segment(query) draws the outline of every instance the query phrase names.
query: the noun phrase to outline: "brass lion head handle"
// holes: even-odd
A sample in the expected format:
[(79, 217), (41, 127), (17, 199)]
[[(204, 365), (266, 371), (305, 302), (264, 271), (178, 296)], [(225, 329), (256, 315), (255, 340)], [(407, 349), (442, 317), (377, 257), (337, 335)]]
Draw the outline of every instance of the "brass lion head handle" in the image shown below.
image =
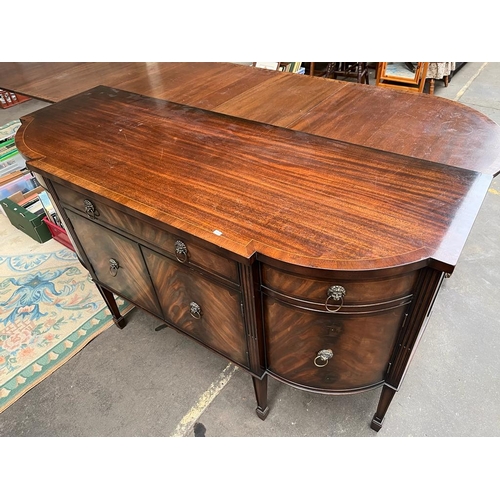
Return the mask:
[(315, 356), (314, 362), (315, 366), (319, 367), (321, 368), (326, 366), (331, 358), (333, 357), (333, 351), (330, 349), (323, 349), (318, 352), (316, 358)]
[(85, 198), (84, 203), (84, 209), (87, 215), (91, 220), (95, 220), (100, 214), (91, 201)]
[(110, 267), (110, 274), (114, 277), (116, 276), (119, 268), (120, 267), (119, 264), (115, 259), (111, 258), (109, 261)]
[[(340, 310), (343, 305), (343, 300), (346, 293), (345, 288), (339, 285), (334, 285), (329, 288), (327, 292), (327, 298), (325, 303), (325, 307), (328, 312), (336, 312)], [(341, 302), (338, 304), (332, 304), (332, 302)]]
[(175, 254), (176, 258), (179, 262), (184, 263), (188, 260), (188, 252), (187, 247), (185, 243), (179, 240), (178, 239), (175, 243)]
[(195, 302), (191, 302), (190, 305), (190, 313), (192, 317), (196, 319), (200, 319), (202, 315), (202, 310), (200, 305)]

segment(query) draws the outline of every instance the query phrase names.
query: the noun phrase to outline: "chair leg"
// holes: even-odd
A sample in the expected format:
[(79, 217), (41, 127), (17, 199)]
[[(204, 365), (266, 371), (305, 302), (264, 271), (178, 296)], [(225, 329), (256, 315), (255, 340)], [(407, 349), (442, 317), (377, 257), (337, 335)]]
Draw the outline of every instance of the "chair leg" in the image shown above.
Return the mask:
[(335, 69), (335, 64), (337, 63), (329, 62), (328, 63), (325, 70), (324, 77), (324, 78), (328, 78), (332, 77), (335, 78), (335, 73), (334, 75)]

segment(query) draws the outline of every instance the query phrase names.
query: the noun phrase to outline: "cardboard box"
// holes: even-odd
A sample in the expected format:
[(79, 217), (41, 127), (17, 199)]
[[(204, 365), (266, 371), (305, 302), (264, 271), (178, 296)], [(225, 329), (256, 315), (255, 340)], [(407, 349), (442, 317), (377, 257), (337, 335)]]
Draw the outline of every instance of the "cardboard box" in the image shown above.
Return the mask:
[(44, 190), (44, 188), (40, 186), (24, 194), (20, 192), (16, 193), (10, 197), (1, 200), (0, 203), (4, 212), (9, 219), (12, 225), (37, 241), (41, 243), (45, 242), (52, 238), (52, 234), (43, 220), (46, 215), (45, 213), (38, 215), (34, 214), (20, 205), (23, 200), (31, 196)]

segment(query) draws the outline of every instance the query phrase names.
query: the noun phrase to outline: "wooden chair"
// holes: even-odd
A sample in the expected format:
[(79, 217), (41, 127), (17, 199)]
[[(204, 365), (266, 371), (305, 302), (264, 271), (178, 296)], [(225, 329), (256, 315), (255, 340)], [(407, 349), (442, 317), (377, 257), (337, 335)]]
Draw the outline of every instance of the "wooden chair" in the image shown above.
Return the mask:
[(379, 62), (377, 67), (376, 78), (376, 85), (382, 87), (398, 88), (402, 90), (413, 92), (423, 92), (424, 87), (429, 64), (428, 62), (417, 62), (413, 71), (407, 67), (407, 63), (397, 63)]
[(312, 76), (324, 77), (326, 73), (326, 68), (328, 64), (327, 62), (304, 62), (305, 72), (307, 75)]
[(369, 84), (369, 80), (368, 67), (366, 62), (329, 62), (326, 69), (325, 77), (335, 79), (339, 77), (344, 78), (351, 78), (356, 79), (357, 83), (362, 83)]

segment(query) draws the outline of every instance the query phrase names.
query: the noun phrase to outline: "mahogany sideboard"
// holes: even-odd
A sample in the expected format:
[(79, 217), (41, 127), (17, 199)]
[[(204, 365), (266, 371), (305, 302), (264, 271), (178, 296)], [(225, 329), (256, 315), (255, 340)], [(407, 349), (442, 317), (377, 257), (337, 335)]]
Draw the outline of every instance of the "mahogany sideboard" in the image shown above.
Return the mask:
[[(253, 379), (259, 418), (268, 415), (267, 375), (301, 389), (327, 394), (347, 394), (382, 387), (382, 396), (370, 427), (379, 431), (393, 396), (400, 386), (426, 324), (444, 276), (452, 273), (498, 165), (496, 154), (479, 165), (457, 166), (343, 141), (320, 133), (312, 133), (107, 87), (99, 86), (23, 117), (16, 141), (29, 166), (50, 193), (69, 232), (82, 263), (87, 267), (119, 326), (125, 325), (112, 296), (118, 294), (247, 371)], [(314, 122), (314, 111), (307, 119)]]

